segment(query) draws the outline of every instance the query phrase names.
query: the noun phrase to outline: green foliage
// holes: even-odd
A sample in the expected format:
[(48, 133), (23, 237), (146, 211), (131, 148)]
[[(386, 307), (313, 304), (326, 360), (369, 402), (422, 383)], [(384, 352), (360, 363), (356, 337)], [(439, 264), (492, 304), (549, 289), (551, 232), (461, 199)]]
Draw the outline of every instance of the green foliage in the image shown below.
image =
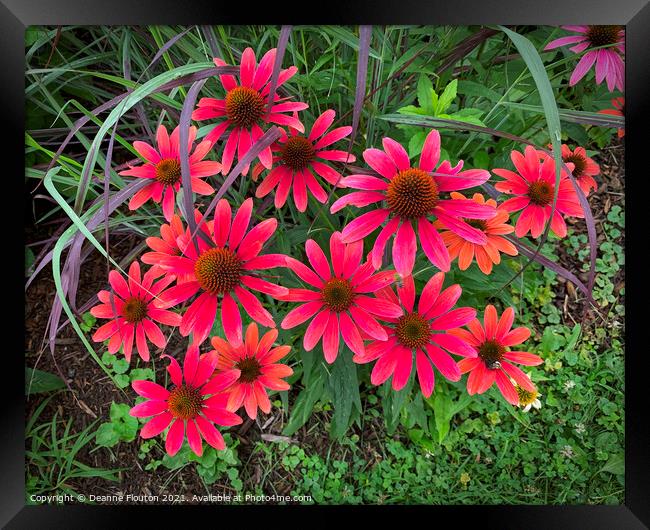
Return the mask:
[[(604, 239), (600, 241), (594, 297), (608, 313), (604, 322), (578, 324), (576, 314), (562, 309), (563, 284), (554, 273), (534, 263), (511, 282), (527, 260), (505, 257), (488, 278), (474, 265), (462, 272), (453, 267), (444, 284), (460, 283), (464, 289), (459, 304), (479, 308), (488, 304), (517, 307), (517, 323), (535, 330), (526, 348), (543, 356), (544, 364), (527, 370), (540, 386), (543, 409), (525, 414), (506, 405), (494, 389), (482, 396), (467, 396), (463, 381), (452, 385), (437, 375), (435, 395), (423, 400), (414, 372), (404, 390), (394, 392), (389, 382), (376, 389), (369, 384), (370, 365), (356, 366), (343, 343), (335, 364), (327, 365), (319, 349), (306, 353), (302, 347), (303, 326), (280, 333), (279, 342), (293, 345), (291, 393), (282, 392), (273, 403), (287, 414), (283, 435), (317, 427), (330, 434), (331, 457), (298, 445), (257, 445), (255, 449), (291, 475), (294, 493), (312, 494), (315, 502), (446, 502), (588, 503), (621, 502), (623, 474), (622, 328), (624, 285), (615, 283), (624, 265), (622, 207), (614, 205), (603, 222)], [(369, 89), (354, 150), (359, 161), (364, 148), (379, 145), (386, 134), (404, 144), (412, 158), (420, 154), (429, 127), (416, 126), (414, 117), (441, 128), (444, 159), (478, 168), (510, 167), (509, 151), (522, 147), (507, 139), (472, 131), (466, 125), (478, 125), (525, 137), (541, 146), (564, 141), (601, 148), (610, 142), (615, 129), (581, 124), (609, 105), (610, 94), (589, 75), (569, 90), (565, 82), (578, 57), (558, 57), (560, 51), (540, 52), (549, 38), (549, 28), (522, 27), (494, 35), (444, 71), (439, 60), (462, 48), (476, 27), (374, 27), (369, 62)], [(146, 136), (145, 123), (121, 116), (136, 106), (153, 129), (159, 121), (173, 127), (173, 112), (181, 110), (186, 86), (161, 94), (153, 91), (169, 79), (210, 66), (212, 55), (204, 29), (192, 28), (149, 69), (148, 63), (164, 43), (186, 28), (160, 26), (144, 28), (29, 28), (26, 33), (27, 95), (26, 178), (39, 185), (52, 158), (51, 139), (41, 133), (48, 128), (70, 128), (79, 115), (92, 116), (91, 124), (73, 135), (78, 147), (62, 155), (46, 187), (57, 199), (49, 211), (37, 214), (39, 222), (72, 210), (79, 216), (65, 238), (102, 207), (103, 181), (93, 177), (86, 188), (79, 185), (84, 169), (94, 174), (103, 168), (105, 136), (115, 126), (114, 166), (136, 156), (129, 139)], [(288, 94), (311, 105), (301, 116), (307, 128), (328, 107), (347, 122), (352, 109), (359, 38), (356, 28), (296, 26), (292, 31), (284, 63), (296, 64), (301, 73), (284, 86)], [(209, 447), (197, 458), (186, 444), (176, 456), (156, 458), (161, 449), (155, 440), (141, 441), (138, 455), (148, 471), (194, 466), (206, 485), (226, 480), (237, 493), (243, 489), (243, 465), (235, 450), (238, 442), (226, 435), (229, 449), (221, 453)], [(309, 237), (327, 247), (327, 235), (359, 215), (354, 208), (333, 216), (312, 198), (304, 214), (291, 205), (271, 211), (279, 225), (268, 251), (299, 255)], [(258, 57), (277, 41), (279, 28), (271, 26), (214, 26), (220, 56), (234, 64), (242, 48), (252, 45)], [(112, 403), (110, 419), (89, 437), (99, 446), (112, 447), (135, 439), (139, 422), (128, 415), (129, 405)], [(143, 237), (157, 235), (161, 219), (159, 208), (146, 204), (135, 214), (117, 210), (108, 226)], [(104, 353), (101, 359), (85, 346), (118, 387), (126, 390), (135, 379), (155, 379), (152, 368), (130, 367), (124, 358)], [(551, 237), (541, 252), (554, 261), (560, 249), (576, 257), (584, 272), (589, 269), (587, 236), (572, 233), (563, 243)], [(379, 419), (384, 430), (372, 451), (361, 451), (363, 427)], [(129, 88), (132, 92), (127, 105), (98, 116), (91, 109)], [(255, 192), (251, 179), (242, 179), (229, 189), (226, 197), (235, 205)], [(436, 270), (420, 255), (414, 269), (418, 291)], [(291, 305), (263, 295), (260, 299), (278, 323)], [(33, 372), (31, 393), (61, 387), (54, 378)], [(75, 329), (82, 337), (98, 324), (90, 313), (84, 313)], [(207, 80), (202, 97), (221, 97), (223, 89), (213, 80)], [(278, 271), (278, 284), (295, 287), (299, 285), (288, 271)], [(59, 240), (54, 265), (58, 289), (61, 285)], [(110, 191), (121, 188), (125, 182), (111, 170)], [(25, 247), (25, 271), (34, 267), (34, 252)], [(221, 323), (216, 321), (212, 333), (222, 335)], [(103, 225), (93, 235), (101, 240)], [(95, 200), (94, 211), (83, 207)], [(66, 314), (76, 323), (66, 303)]]
[(87, 312), (82, 315), (81, 321), (79, 325), (82, 330), (87, 333), (91, 331), (95, 325), (97, 321), (96, 317), (95, 317), (89, 312)]
[(84, 463), (84, 456), (94, 437), (94, 422), (80, 432), (73, 432), (72, 422), (59, 419), (58, 412), (53, 415), (51, 420), (38, 423), (43, 411), (50, 401), (51, 396), (41, 402), (28, 419), (25, 432), (26, 448), (25, 458), (26, 472), (25, 495), (27, 504), (38, 504), (31, 496), (50, 495), (77, 495), (78, 491), (76, 484), (81, 479), (98, 478), (117, 482), (117, 469), (109, 470), (91, 467)]
[(133, 441), (136, 437), (139, 425), (137, 418), (133, 417), (129, 414), (130, 406), (126, 404), (121, 404), (112, 402), (110, 409), (110, 421), (101, 424), (97, 430), (95, 439), (95, 443), (99, 446), (104, 447), (113, 447), (122, 441), (127, 442)]
[[(458, 80), (454, 79), (447, 85), (439, 96), (434, 89), (431, 81), (428, 76), (422, 74), (419, 78), (417, 89), (417, 97), (419, 106), (409, 105), (399, 108), (397, 112), (407, 115), (429, 116), (441, 119), (449, 119), (483, 126), (485, 124), (479, 119), (484, 113), (481, 109), (466, 107), (459, 108), (456, 112), (448, 113), (449, 108), (457, 97)], [(399, 126), (407, 131), (407, 134), (411, 133), (408, 145), (409, 156), (413, 157), (420, 154), (428, 131)]]
[(25, 367), (25, 395), (48, 392), (65, 388), (65, 382), (56, 375), (51, 373), (36, 369)]
[(101, 358), (104, 364), (114, 376), (116, 383), (119, 388), (127, 388), (133, 381), (140, 380), (154, 380), (154, 371), (150, 368), (131, 368), (128, 362), (125, 358), (119, 357), (106, 351)]
[(207, 486), (213, 484), (218, 480), (227, 478), (229, 484), (238, 493), (242, 491), (242, 484), (237, 467), (240, 463), (236, 449), (240, 442), (226, 433), (224, 437), (226, 444), (226, 449), (219, 451), (204, 443), (202, 456), (198, 456), (192, 451), (186, 442), (175, 456), (165, 455), (162, 459), (162, 464), (166, 469), (176, 470), (193, 463), (199, 475)]

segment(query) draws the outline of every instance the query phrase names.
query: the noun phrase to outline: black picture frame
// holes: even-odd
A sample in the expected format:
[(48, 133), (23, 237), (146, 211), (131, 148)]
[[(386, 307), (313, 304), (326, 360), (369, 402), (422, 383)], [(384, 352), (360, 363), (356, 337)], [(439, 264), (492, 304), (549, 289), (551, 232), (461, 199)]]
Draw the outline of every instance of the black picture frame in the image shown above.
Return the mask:
[[(14, 186), (24, 171), (24, 31), (30, 25), (259, 24), (447, 24), (457, 25), (500, 24), (509, 25), (626, 24), (626, 184), (626, 337), (625, 404), (626, 446), (625, 503), (620, 506), (416, 506), (372, 507), (380, 518), (391, 512), (403, 519), (408, 509), (421, 512), (413, 515), (438, 526), (448, 517), (457, 528), (476, 518), (483, 528), (547, 528), (633, 529), (650, 527), (650, 423), (644, 418), (648, 397), (644, 362), (648, 355), (643, 338), (643, 308), (647, 306), (647, 284), (642, 277), (644, 253), (648, 243), (644, 187), (650, 181), (644, 154), (645, 130), (650, 122), (650, 5), (647, 0), (535, 0), (457, 0), (450, 2), (395, 0), (345, 2), (333, 0), (318, 5), (320, 12), (308, 11), (306, 2), (286, 2), (248, 8), (241, 2), (142, 0), (138, 2), (83, 0), (0, 0), (0, 77), (0, 92), (5, 136), (2, 146), (5, 175), (4, 185)], [(131, 525), (133, 512), (145, 510), (149, 526), (159, 519), (170, 523), (171, 507), (71, 506), (24, 506), (24, 402), (22, 346), (24, 323), (19, 310), (5, 312), (5, 329), (16, 335), (18, 347), (4, 350), (2, 425), (0, 432), (2, 491), (0, 498), (0, 524), (8, 528), (113, 528)], [(272, 507), (199, 507), (192, 507), (194, 515), (222, 514), (242, 518), (243, 510), (261, 513)], [(22, 278), (22, 262), (15, 258), (6, 278)], [(284, 507), (299, 512), (294, 521), (302, 527), (306, 511), (325, 507)], [(14, 240), (16, 255), (22, 256), (22, 233), (10, 226), (17, 236)], [(22, 284), (10, 281), (6, 283), (15, 290), (16, 301), (25, 296)]]

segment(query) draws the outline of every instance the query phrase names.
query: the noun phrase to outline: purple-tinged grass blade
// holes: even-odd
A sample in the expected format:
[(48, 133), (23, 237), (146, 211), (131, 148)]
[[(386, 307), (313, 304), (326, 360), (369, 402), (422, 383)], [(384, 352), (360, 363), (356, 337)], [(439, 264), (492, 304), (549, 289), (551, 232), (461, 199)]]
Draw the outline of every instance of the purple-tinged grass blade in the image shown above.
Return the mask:
[[(183, 213), (192, 234), (192, 241), (198, 253), (198, 245), (196, 239), (196, 224), (193, 209), (193, 196), (190, 171), (189, 158), (189, 151), (191, 147), (188, 145), (191, 117), (198, 93), (207, 80), (201, 80), (193, 83), (187, 94), (183, 104), (179, 126), (179, 151), (181, 170), (181, 177), (183, 193)], [(203, 237), (207, 237), (203, 232), (199, 232)]]
[(212, 26), (208, 25), (202, 25), (201, 28), (204, 35), (208, 43), (213, 58), (223, 58), (223, 54), (220, 47)]
[(352, 118), (352, 129), (349, 142), (348, 153), (350, 153), (356, 137), (364, 101), (366, 86), (368, 62), (372, 32), (372, 26), (366, 25), (362, 25), (359, 29), (359, 46), (357, 66), (355, 96)]
[[(48, 167), (47, 171), (51, 170), (61, 154), (76, 133), (94, 116), (112, 108), (129, 95), (128, 91), (112, 99), (96, 108), (91, 112), (91, 116), (83, 116), (76, 121), (68, 134), (57, 150)], [(234, 74), (238, 73), (238, 68), (230, 66), (213, 67), (186, 75), (162, 85), (152, 93), (164, 92), (180, 86), (221, 74)], [(37, 258), (34, 267), (34, 271), (26, 283), (25, 289), (27, 289), (35, 277), (52, 259), (52, 252), (44, 249), (41, 252), (42, 258)], [(121, 191), (126, 191), (128, 187), (126, 187)], [(141, 182), (142, 186), (147, 182)]]
[[(367, 76), (368, 62), (372, 32), (372, 26), (368, 25), (363, 25), (359, 27), (359, 43), (356, 78), (355, 96), (352, 113), (352, 129), (348, 145), (345, 166), (347, 167), (349, 156), (352, 150), (358, 129), (361, 113), (365, 100)], [(339, 172), (339, 177), (331, 189), (324, 206), (329, 205), (340, 180), (343, 176), (343, 172)], [(324, 208), (320, 206), (318, 211), (309, 227), (309, 232), (320, 215)]]
[[(108, 208), (109, 214), (122, 204), (138, 191), (145, 187), (149, 183), (143, 179), (138, 179), (131, 182), (121, 190), (114, 193), (110, 199)], [(52, 261), (53, 251), (50, 251), (45, 254), (28, 279), (26, 283), (25, 289), (27, 289), (41, 270), (47, 266)], [(105, 211), (97, 211), (86, 225), (89, 230), (95, 230), (103, 220), (105, 216)], [(61, 230), (57, 232), (59, 236), (64, 232), (67, 226), (63, 226)], [(73, 244), (74, 239), (66, 244), (66, 247)], [(77, 234), (75, 238), (83, 238), (82, 234)], [(53, 238), (54, 242), (58, 241), (58, 237)], [(93, 205), (98, 203), (96, 201)]]
[[(131, 67), (130, 44), (130, 31), (126, 29), (124, 30), (123, 51), (123, 68), (124, 78), (131, 81)], [(146, 133), (150, 140), (155, 139), (146, 116), (142, 103), (140, 102), (135, 107), (136, 114), (138, 119), (141, 123)]]
[[(76, 133), (87, 123), (94, 117), (114, 107), (132, 92), (129, 90), (106, 102), (92, 110), (89, 116), (84, 116), (75, 121), (70, 131), (57, 150), (46, 171), (51, 170), (54, 166), (60, 155)], [(225, 66), (221, 67), (212, 67), (180, 77), (172, 81), (165, 83), (152, 92), (154, 93), (165, 92), (177, 87), (192, 83), (201, 79), (206, 79), (221, 74), (238, 74), (238, 68), (231, 66)]]
[[(109, 221), (110, 213), (108, 209), (110, 194), (110, 176), (115, 134), (117, 130), (117, 122), (115, 123), (110, 139), (105, 160), (104, 177), (104, 227), (105, 249), (107, 256), (109, 253)], [(110, 262), (107, 257), (106, 263), (107, 265), (107, 278), (110, 271)], [(111, 295), (112, 306), (114, 306), (113, 298)], [(75, 306), (71, 304), (74, 311)], [(76, 297), (76, 287), (75, 289), (75, 299)]]
[(276, 50), (276, 53), (269, 87), (270, 87), (268, 98), (267, 114), (270, 114), (274, 104), (276, 90), (277, 88), (277, 84), (286, 48), (291, 32), (292, 26), (284, 25), (281, 29)]
[(159, 61), (162, 57), (173, 45), (190, 31), (193, 27), (188, 27), (187, 29), (168, 40), (156, 53), (151, 61), (143, 71), (138, 79), (138, 83), (142, 79), (143, 75)]
[(483, 28), (461, 42), (452, 50), (446, 55), (442, 62), (441, 66), (437, 70), (438, 75), (451, 67), (457, 62), (469, 54), (486, 39), (498, 33), (497, 30), (489, 28)]
[[(262, 135), (249, 149), (230, 172), (204, 212), (202, 212), (202, 217), (194, 230), (196, 233), (216, 206), (218, 202), (225, 194), (234, 182), (237, 177), (242, 173), (245, 167), (249, 166), (262, 151), (279, 139), (281, 135), (278, 127), (273, 126)], [(192, 233), (192, 238), (196, 234)]]
[(592, 295), (592, 288), (584, 284), (580, 279), (567, 269), (543, 256), (537, 249), (530, 248), (522, 243), (516, 237), (508, 236), (504, 236), (509, 240), (517, 247), (521, 254), (522, 254), (546, 267), (571, 282), (585, 295), (587, 299), (593, 306), (598, 307)]

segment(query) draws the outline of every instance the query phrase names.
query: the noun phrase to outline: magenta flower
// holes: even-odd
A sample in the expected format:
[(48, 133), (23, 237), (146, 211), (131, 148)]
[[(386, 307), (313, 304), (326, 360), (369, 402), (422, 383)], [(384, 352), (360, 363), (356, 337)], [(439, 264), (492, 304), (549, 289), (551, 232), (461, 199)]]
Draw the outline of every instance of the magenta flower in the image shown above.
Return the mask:
[(94, 333), (93, 340), (100, 343), (109, 338), (108, 352), (115, 354), (122, 345), (126, 360), (130, 362), (134, 342), (139, 355), (143, 361), (149, 361), (150, 355), (148, 341), (160, 348), (166, 347), (167, 339), (155, 322), (171, 326), (178, 326), (181, 321), (181, 316), (173, 312), (154, 307), (155, 298), (164, 294), (165, 290), (175, 278), (171, 274), (156, 281), (165, 271), (152, 267), (142, 277), (139, 263), (135, 261), (130, 265), (127, 282), (119, 272), (112, 270), (109, 274), (109, 280), (113, 293), (105, 290), (99, 291), (98, 296), (100, 303), (89, 310), (96, 318), (111, 319)]
[(609, 47), (592, 50), (583, 55), (570, 77), (569, 85), (572, 86), (578, 83), (587, 73), (595, 63), (596, 83), (599, 84), (606, 79), (608, 89), (611, 93), (616, 87), (623, 92), (624, 82), (624, 62), (622, 56), (625, 52), (625, 30), (623, 26), (611, 25), (579, 25), (575, 26), (562, 26), (563, 29), (579, 34), (559, 38), (549, 43), (543, 50), (550, 50), (567, 45), (573, 45), (570, 50), (575, 53), (580, 53), (589, 48), (605, 46)]
[(375, 273), (373, 265), (368, 261), (362, 264), (363, 243), (359, 241), (348, 244), (343, 244), (340, 232), (334, 232), (330, 239), (330, 258), (329, 262), (320, 246), (312, 239), (306, 241), (306, 253), (313, 270), (294, 258), (286, 257), (286, 264), (300, 279), (317, 290), (289, 288), (289, 294), (280, 298), (287, 301), (305, 302), (288, 313), (280, 325), (284, 329), (290, 329), (314, 317), (305, 331), (303, 345), (306, 351), (311, 351), (322, 338), (324, 356), (328, 363), (333, 363), (338, 354), (341, 335), (349, 348), (358, 355), (364, 355), (364, 336), (380, 340), (387, 340), (387, 333), (375, 318), (385, 319), (399, 316), (403, 312), (396, 303), (366, 296), (394, 282), (394, 271)]
[[(327, 132), (335, 117), (335, 110), (327, 110), (317, 118), (308, 137), (299, 135), (295, 129), (289, 128), (290, 134), (285, 133), (271, 149), (276, 152), (273, 161), (275, 166), (256, 189), (256, 197), (262, 198), (276, 188), (275, 205), (277, 209), (284, 205), (291, 190), (293, 190), (294, 203), (299, 211), (304, 212), (307, 206), (308, 191), (321, 203), (326, 203), (328, 195), (313, 174), (312, 170), (334, 187), (341, 179), (340, 173), (324, 162), (330, 161), (345, 162), (355, 162), (355, 157), (345, 151), (326, 148), (349, 135), (353, 129), (349, 126), (343, 126)], [(253, 178), (255, 179), (262, 167), (254, 168)]]
[[(132, 167), (119, 173), (121, 175), (151, 179), (151, 183), (133, 195), (129, 203), (129, 210), (136, 210), (150, 199), (157, 203), (162, 202), (163, 213), (166, 220), (170, 223), (174, 213), (175, 195), (179, 190), (181, 185), (181, 172), (179, 148), (180, 140), (180, 132), (177, 126), (169, 136), (164, 125), (160, 125), (157, 131), (156, 137), (157, 149), (145, 142), (135, 141), (132, 146), (147, 162), (143, 165)], [(199, 194), (208, 195), (214, 193), (214, 188), (203, 180), (204, 177), (215, 175), (221, 170), (221, 164), (215, 161), (203, 160), (210, 150), (212, 143), (205, 141), (201, 141), (189, 157), (191, 183), (192, 191)], [(190, 152), (196, 136), (196, 127), (189, 127), (188, 148)]]
[(361, 207), (378, 203), (384, 204), (352, 220), (342, 231), (342, 242), (347, 243), (361, 240), (389, 219), (376, 238), (371, 255), (373, 265), (378, 269), (381, 265), (385, 247), (390, 237), (395, 236), (392, 252), (393, 263), (398, 273), (404, 276), (410, 275), (414, 265), (417, 246), (414, 224), (416, 223), (421, 247), (428, 259), (441, 270), (450, 271), (450, 259), (448, 251), (441, 236), (431, 222), (436, 219), (448, 229), (477, 244), (485, 244), (487, 240), (484, 233), (468, 224), (467, 219), (490, 219), (496, 215), (496, 208), (470, 200), (453, 200), (441, 198), (441, 193), (474, 187), (487, 181), (490, 175), (488, 171), (480, 169), (461, 171), (463, 164), (462, 160), (454, 167), (447, 161), (443, 161), (436, 170), (440, 157), (440, 134), (433, 129), (426, 138), (418, 166), (413, 168), (406, 151), (400, 144), (390, 138), (383, 138), (384, 151), (372, 148), (364, 151), (363, 158), (372, 169), (379, 173), (378, 177), (360, 174), (347, 176), (340, 181), (343, 186), (361, 190), (343, 196), (332, 204), (331, 213), (337, 212), (347, 205)]
[[(257, 65), (254, 51), (249, 47), (244, 50), (241, 59), (239, 82), (231, 75), (220, 75), (220, 81), (226, 91), (225, 99), (203, 98), (198, 102), (198, 108), (192, 113), (192, 119), (199, 121), (214, 118), (224, 119), (207, 134), (206, 139), (214, 144), (230, 126), (231, 128), (222, 156), (223, 174), (230, 172), (236, 154), (239, 160), (247, 153), (249, 149), (265, 132), (260, 125), (273, 124), (292, 127), (302, 133), (305, 129), (297, 118), (286, 113), (308, 109), (307, 103), (283, 101), (276, 91), (271, 112), (267, 113), (271, 77), (277, 49), (270, 49)], [(277, 87), (281, 86), (297, 72), (295, 65), (281, 71), (278, 76)], [(271, 148), (266, 148), (259, 155), (260, 162), (270, 170), (272, 163)], [(227, 65), (223, 60), (215, 57), (214, 62), (217, 67)]]
[(385, 318), (391, 324), (384, 326), (389, 339), (384, 341), (377, 340), (368, 345), (364, 355), (354, 355), (353, 361), (360, 364), (377, 361), (371, 373), (371, 384), (382, 385), (392, 374), (392, 388), (397, 391), (402, 389), (407, 383), (412, 371), (414, 357), (421, 391), (425, 397), (430, 397), (434, 388), (434, 371), (431, 364), (449, 381), (458, 381), (462, 375), (460, 369), (448, 352), (465, 357), (475, 357), (476, 353), (473, 347), (464, 340), (448, 333), (451, 330), (467, 324), (476, 317), (476, 310), (468, 307), (453, 308), (462, 293), (461, 287), (456, 284), (442, 290), (445, 274), (441, 272), (434, 275), (424, 287), (418, 301), (417, 310), (415, 308), (416, 293), (412, 276), (403, 277), (403, 285), (397, 287), (397, 295), (389, 286), (377, 292), (379, 298), (404, 307), (404, 314), (396, 318)]
[[(493, 169), (494, 173), (504, 179), (495, 184), (496, 190), (515, 196), (500, 204), (499, 209), (512, 213), (522, 210), (515, 226), (516, 237), (524, 237), (529, 231), (533, 238), (539, 237), (544, 231), (546, 224), (550, 220), (550, 229), (560, 238), (567, 236), (567, 227), (563, 216), (584, 217), (576, 192), (565, 171), (561, 170), (554, 215), (551, 220), (552, 205), (555, 194), (556, 179), (554, 159), (548, 156), (541, 160), (538, 152), (531, 146), (526, 146), (524, 154), (517, 151), (511, 151), (511, 158), (517, 172), (502, 168)], [(567, 162), (567, 167), (573, 171), (575, 165), (571, 162)]]
[(223, 450), (226, 446), (223, 437), (214, 425), (231, 426), (241, 424), (243, 419), (226, 409), (228, 397), (223, 391), (236, 380), (237, 375), (235, 371), (218, 374), (212, 377), (218, 360), (218, 356), (211, 354), (199, 355), (198, 347), (191, 345), (186, 353), (182, 372), (177, 360), (164, 354), (171, 361), (167, 369), (173, 385), (171, 391), (149, 380), (137, 380), (132, 382), (133, 389), (147, 400), (134, 406), (130, 411), (132, 417), (153, 417), (141, 428), (140, 436), (145, 439), (155, 437), (169, 427), (165, 441), (165, 450), (171, 457), (178, 452), (186, 437), (192, 451), (200, 457), (203, 451), (202, 439), (217, 450)]
[(201, 237), (197, 237), (198, 252), (188, 236), (178, 238), (179, 248), (183, 251), (181, 256), (159, 256), (157, 264), (177, 276), (185, 275), (186, 280), (167, 290), (154, 304), (159, 308), (170, 308), (198, 294), (182, 317), (179, 330), (183, 337), (193, 333), (194, 343), (201, 344), (207, 337), (216, 318), (218, 306), (221, 305), (221, 320), (226, 337), (234, 344), (242, 344), (242, 321), (239, 306), (240, 304), (252, 319), (267, 327), (275, 327), (272, 315), (250, 291), (256, 291), (278, 297), (287, 293), (287, 289), (260, 277), (259, 270), (285, 266), (285, 256), (280, 254), (260, 254), (266, 241), (272, 236), (277, 227), (277, 219), (267, 219), (248, 230), (253, 208), (253, 199), (247, 198), (234, 215), (227, 200), (221, 198), (215, 209), (213, 226), (204, 222), (203, 229), (210, 244)]

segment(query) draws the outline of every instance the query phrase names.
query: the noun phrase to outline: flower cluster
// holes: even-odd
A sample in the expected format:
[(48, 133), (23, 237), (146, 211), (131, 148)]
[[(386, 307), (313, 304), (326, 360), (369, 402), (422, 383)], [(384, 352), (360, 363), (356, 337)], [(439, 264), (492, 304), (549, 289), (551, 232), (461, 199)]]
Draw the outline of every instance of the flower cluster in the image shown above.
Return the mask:
[[(277, 344), (276, 317), (262, 303), (267, 296), (290, 306), (279, 327), (286, 330), (305, 324), (301, 347), (308, 352), (320, 343), (326, 363), (334, 363), (344, 343), (357, 364), (373, 363), (371, 383), (378, 386), (391, 378), (395, 391), (405, 387), (415, 366), (421, 391), (427, 398), (434, 390), (436, 372), (453, 382), (468, 372), (467, 393), (483, 393), (494, 383), (511, 405), (534, 403), (538, 392), (528, 376), (514, 364), (535, 365), (542, 361), (535, 354), (509, 350), (529, 338), (528, 328), (514, 328), (514, 309), (506, 307), (500, 318), (492, 304), (485, 308), (481, 325), (475, 307), (456, 307), (463, 292), (460, 284), (444, 285), (454, 259), (464, 271), (474, 262), (488, 276), (504, 255), (518, 255), (511, 235), (539, 237), (547, 224), (558, 237), (566, 235), (565, 216), (582, 217), (576, 188), (564, 170), (557, 181), (552, 156), (531, 147), (511, 153), (514, 169), (493, 169), (502, 179), (495, 189), (514, 196), (502, 203), (476, 192), (467, 197), (458, 191), (479, 187), (490, 179), (489, 170), (465, 168), (462, 159), (455, 164), (441, 158), (441, 134), (430, 130), (416, 162), (394, 138), (382, 138), (382, 149), (368, 148), (361, 154), (367, 167), (343, 177), (337, 164), (356, 160), (348, 151), (332, 148), (351, 133), (351, 126), (333, 127), (336, 112), (327, 109), (315, 119), (308, 134), (297, 114), (309, 106), (277, 92), (270, 101), (270, 83), (276, 50), (269, 50), (258, 63), (250, 47), (242, 53), (239, 75), (219, 75), (225, 93), (222, 99), (201, 98), (192, 116), (195, 121), (216, 120), (204, 139), (196, 144), (197, 129), (190, 126), (188, 144), (191, 191), (208, 196), (215, 192), (206, 177), (229, 172), (236, 158), (241, 160), (272, 123), (283, 128), (278, 142), (260, 152), (252, 171), (256, 199), (273, 193), (276, 208), (284, 207), (291, 195), (297, 211), (306, 212), (310, 196), (323, 204), (337, 187), (344, 192), (329, 208), (334, 215), (349, 207), (369, 209), (329, 236), (329, 249), (309, 238), (304, 245), (304, 257), (270, 253), (264, 249), (279, 227), (276, 218), (259, 219), (251, 196), (235, 206), (225, 199), (218, 200), (212, 214), (198, 208), (184, 221), (175, 211), (176, 195), (181, 185), (179, 127), (169, 135), (162, 124), (156, 134), (156, 148), (137, 140), (133, 146), (145, 161), (120, 173), (152, 181), (133, 196), (129, 208), (137, 209), (150, 199), (161, 204), (166, 224), (160, 225), (160, 237), (149, 237), (141, 261), (150, 267), (142, 276), (138, 261), (131, 264), (126, 281), (118, 271), (109, 272), (109, 289), (98, 292), (100, 303), (90, 311), (98, 318), (110, 319), (93, 334), (94, 341), (108, 341), (108, 352), (115, 353), (121, 348), (128, 361), (135, 346), (143, 362), (150, 359), (149, 342), (162, 353), (169, 340), (157, 324), (174, 327), (189, 340), (182, 366), (168, 354), (169, 389), (150, 381), (134, 381), (132, 389), (146, 400), (133, 406), (132, 416), (150, 418), (140, 433), (145, 439), (166, 432), (166, 452), (176, 454), (185, 439), (197, 455), (202, 454), (202, 440), (221, 450), (225, 441), (216, 426), (233, 426), (243, 421), (235, 414), (242, 406), (249, 419), (272, 410), (267, 391), (288, 390), (292, 368), (280, 363), (291, 347)], [(582, 148), (562, 146), (562, 158), (585, 195), (595, 188), (598, 167)], [(419, 250), (438, 271), (417, 287), (415, 265)], [(290, 80), (298, 71), (294, 66), (279, 71), (277, 88)], [(284, 269), (300, 287), (281, 286), (277, 269)], [(605, 55), (605, 71), (618, 83), (616, 64)], [(208, 339), (213, 349), (203, 354), (199, 349)], [(244, 331), (242, 309), (252, 321)], [(511, 214), (521, 211), (513, 227), (509, 222)], [(217, 154), (219, 161), (205, 160), (209, 154)], [(269, 329), (260, 336), (259, 325)], [(371, 250), (364, 255), (366, 241)]]

